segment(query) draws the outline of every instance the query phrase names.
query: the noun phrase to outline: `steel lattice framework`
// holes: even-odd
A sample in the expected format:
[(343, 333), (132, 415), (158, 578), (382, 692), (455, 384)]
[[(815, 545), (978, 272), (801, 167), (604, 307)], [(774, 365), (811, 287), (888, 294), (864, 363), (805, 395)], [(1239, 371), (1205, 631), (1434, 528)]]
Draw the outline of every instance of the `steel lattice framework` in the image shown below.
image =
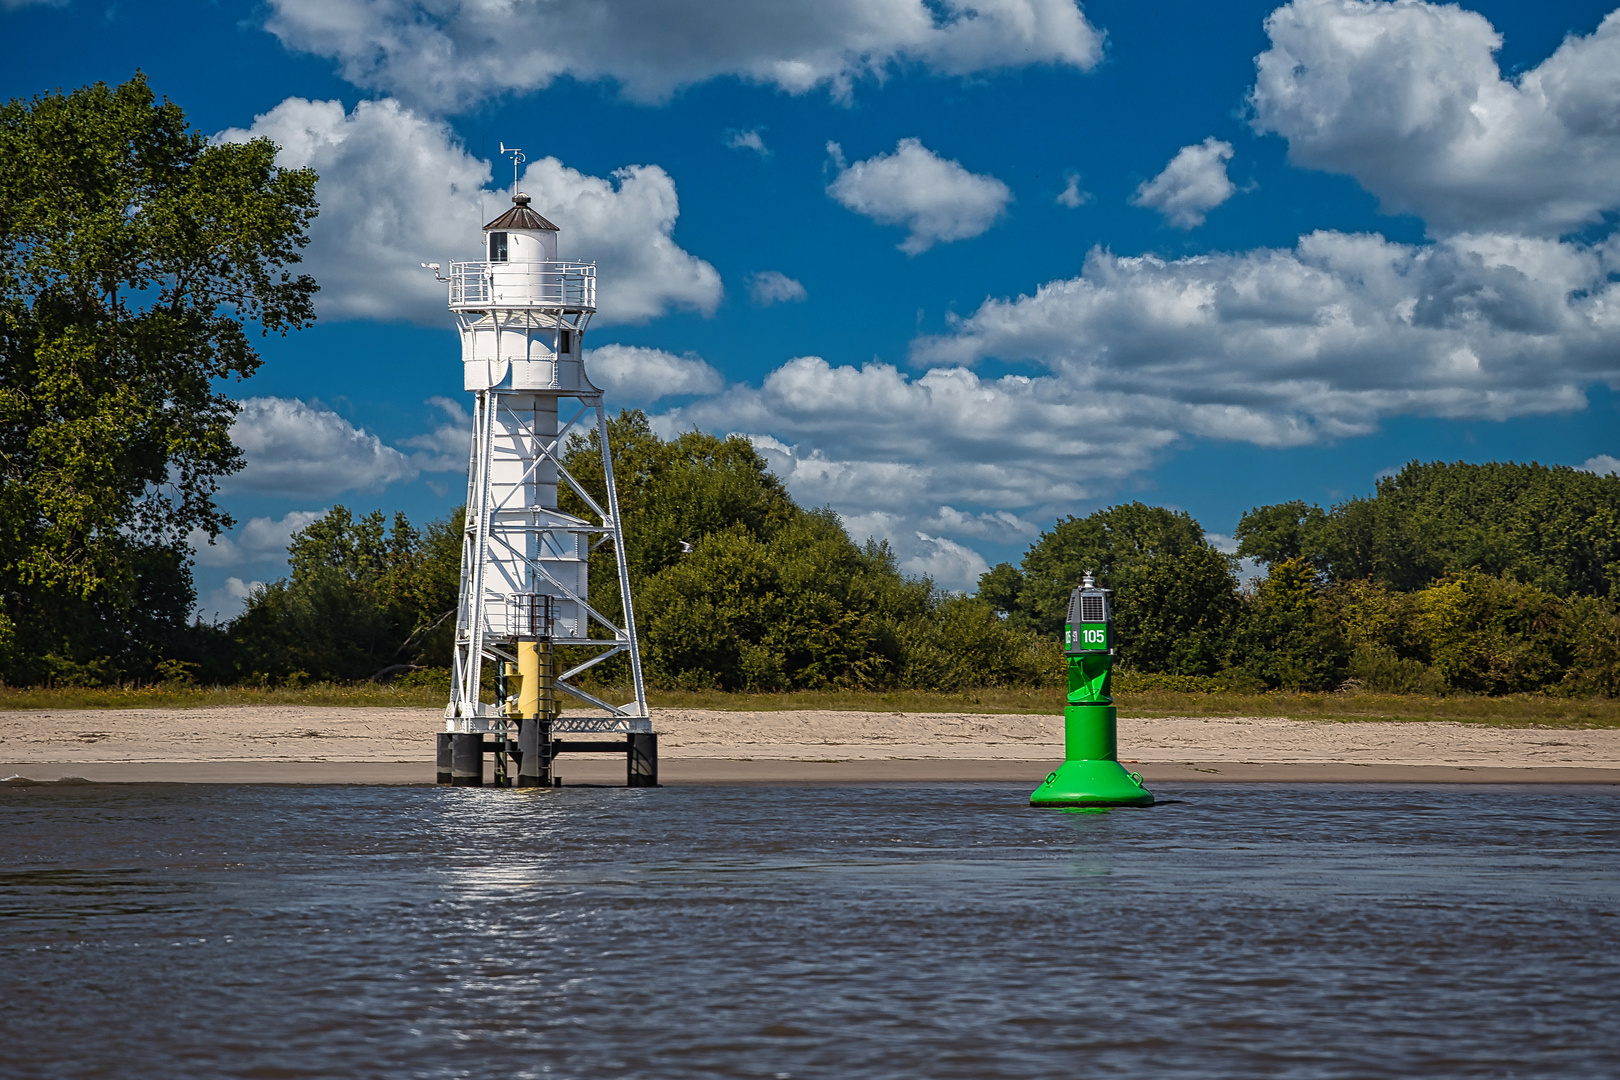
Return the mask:
[[(448, 283), (462, 339), (466, 387), (475, 397), (451, 692), (445, 715), (447, 732), (511, 734), (516, 728), (501, 704), (480, 701), (483, 662), (516, 662), (517, 638), (539, 634), (586, 657), (557, 676), (557, 689), (609, 715), (559, 717), (550, 728), (556, 732), (648, 732), (650, 728), (603, 397), (583, 369), (582, 337), (595, 308), (595, 265), (540, 258), (453, 264)], [(622, 704), (609, 703), (574, 684), (578, 676), (620, 653), (627, 654), (635, 700)], [(621, 610), (610, 615), (590, 605), (587, 584), (590, 553), (610, 544), (617, 566)], [(599, 445), (605, 506), (563, 462), (569, 438), (594, 430)], [(498, 233), (501, 253), (523, 252), (532, 232), (538, 254), (555, 254), (554, 225), (522, 232)], [(561, 510), (557, 495), (565, 486), (590, 510), (588, 518)]]

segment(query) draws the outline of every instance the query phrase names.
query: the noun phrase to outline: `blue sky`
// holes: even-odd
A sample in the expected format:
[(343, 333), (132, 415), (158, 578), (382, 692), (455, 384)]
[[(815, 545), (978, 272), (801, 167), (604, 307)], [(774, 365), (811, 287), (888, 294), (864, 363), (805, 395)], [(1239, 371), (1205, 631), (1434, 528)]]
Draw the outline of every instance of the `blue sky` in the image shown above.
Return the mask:
[(666, 434), (691, 426), (752, 436), (802, 503), (835, 506), (856, 535), (888, 538), (908, 569), (964, 589), (988, 563), (1016, 557), (1053, 520), (1131, 498), (1187, 509), (1213, 534), (1229, 535), (1246, 508), (1296, 497), (1325, 504), (1370, 491), (1376, 475), (1412, 459), (1534, 460), (1607, 470), (1620, 462), (1620, 20), (1603, 4), (1176, 3), (872, 0), (473, 4), (456, 0), (271, 0), (267, 3), (0, 3), (5, 97), (128, 78), (138, 66), (208, 134), (275, 137), (287, 164), (317, 167), (323, 208), (306, 261), (324, 285), (316, 328), (263, 344), (264, 369), (233, 391), (249, 403), (236, 432), (250, 462), (222, 500), (240, 523), (226, 544), (198, 551), (201, 609), (231, 615), (248, 583), (280, 575), (287, 533), (334, 503), (440, 517), (462, 498), (466, 395), (443, 293), (416, 264), (474, 256), (482, 223), (508, 204), (512, 167), (495, 152), (502, 141), (529, 155), (523, 186), (562, 229), (563, 256), (599, 261), (604, 301), (585, 343), (613, 404), (645, 408)]

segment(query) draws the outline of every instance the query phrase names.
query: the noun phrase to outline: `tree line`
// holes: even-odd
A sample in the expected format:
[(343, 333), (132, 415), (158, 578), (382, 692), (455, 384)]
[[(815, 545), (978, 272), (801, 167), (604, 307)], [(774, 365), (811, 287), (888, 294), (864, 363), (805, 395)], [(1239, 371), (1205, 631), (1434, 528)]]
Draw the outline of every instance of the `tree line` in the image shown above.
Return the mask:
[[(1613, 696), (1620, 691), (1620, 480), (1560, 466), (1414, 462), (1378, 483), (1374, 494), (1323, 508), (1298, 501), (1252, 508), (1240, 520), (1236, 558), (1216, 552), (1190, 515), (1132, 503), (1061, 521), (1035, 541), (1019, 566), (1001, 564), (982, 577), (978, 595), (1008, 613), (1008, 623), (1050, 634), (1060, 625), (1068, 589), (1088, 566), (1098, 569), (1100, 583), (1116, 590), (1123, 671), (1179, 677), (1241, 688), (1321, 691), (1348, 686), (1388, 692), (1559, 693)], [(1245, 586), (1237, 578), (1237, 558), (1257, 559), (1266, 577)]]
[[(1055, 522), (1015, 564), (1003, 563), (982, 575), (976, 595), (955, 594), (900, 572), (886, 544), (854, 542), (831, 510), (799, 507), (748, 440), (691, 432), (661, 440), (639, 411), (623, 411), (609, 425), (646, 675), (652, 687), (735, 691), (913, 688), (948, 690), (1061, 685), (1064, 668), (1058, 641), (1070, 591), (1088, 569), (1115, 594), (1123, 685), (1246, 690), (1367, 690), (1423, 694), (1537, 692), (1613, 696), (1620, 692), (1620, 615), (1614, 590), (1620, 478), (1536, 465), (1411, 464), (1366, 496), (1323, 509), (1295, 502), (1254, 508), (1239, 523), (1237, 555), (1217, 551), (1190, 514), (1131, 502)], [(194, 626), (193, 652), (173, 658), (205, 681), (271, 685), (313, 680), (353, 681), (442, 669), (450, 650), (460, 568), (462, 512), (417, 529), (402, 515), (356, 515), (339, 506), (293, 537), (287, 577), (255, 591), (244, 613), (223, 627)], [(600, 611), (618, 608), (617, 554), (606, 545), (592, 554), (590, 600)], [(595, 432), (572, 440), (564, 461), (574, 476), (601, 477)], [(1240, 581), (1242, 558), (1259, 560), (1264, 576)], [(1357, 532), (1402, 538), (1368, 548)], [(598, 677), (608, 683), (628, 677), (609, 663)]]
[[(913, 688), (946, 690), (1061, 685), (1064, 667), (1058, 643), (1070, 591), (1087, 570), (1114, 593), (1123, 683), (1198, 689), (1501, 693), (1620, 694), (1620, 478), (1540, 465), (1413, 463), (1363, 497), (1324, 509), (1294, 501), (1251, 509), (1238, 524), (1236, 556), (1217, 551), (1190, 514), (1132, 502), (1057, 521), (1014, 564), (1002, 563), (981, 576), (976, 595), (955, 594), (900, 571), (887, 544), (852, 540), (832, 510), (799, 507), (748, 440), (691, 432), (661, 440), (640, 411), (624, 411), (609, 426), (646, 674), (652, 687), (736, 691)], [(442, 669), (450, 652), (460, 571), (463, 512), (416, 528), (403, 515), (355, 514), (340, 505), (292, 537), (287, 576), (253, 592), (242, 615), (219, 627), (198, 622), (109, 651), (105, 627), (30, 668), (14, 646), (7, 658), (6, 681), (100, 682), (170, 678), (257, 685), (378, 679)], [(609, 544), (592, 553), (590, 602), (604, 612), (619, 607), (617, 554)], [(573, 476), (601, 478), (600, 445), (594, 432), (573, 438), (564, 460)], [(187, 589), (172, 589), (168, 620), (192, 599)], [(1265, 576), (1240, 581), (1242, 558), (1257, 560)], [(626, 679), (622, 661), (601, 667), (603, 682)]]

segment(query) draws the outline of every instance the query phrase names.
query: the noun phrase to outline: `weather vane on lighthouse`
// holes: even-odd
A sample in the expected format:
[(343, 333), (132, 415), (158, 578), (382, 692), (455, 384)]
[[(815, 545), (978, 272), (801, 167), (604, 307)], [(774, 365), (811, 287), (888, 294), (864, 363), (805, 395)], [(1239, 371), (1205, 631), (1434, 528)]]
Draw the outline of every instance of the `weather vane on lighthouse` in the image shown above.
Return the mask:
[[(517, 786), (550, 786), (555, 754), (567, 751), (626, 752), (630, 786), (656, 786), (656, 744), (647, 709), (602, 392), (588, 380), (581, 338), (596, 307), (596, 265), (558, 260), (558, 228), (535, 210), (517, 185), (524, 152), (501, 145), (501, 153), (513, 156), (513, 207), (484, 226), (484, 259), (452, 263), (446, 278), (437, 264), (423, 264), (449, 285), (449, 306), (459, 326), (465, 387), (475, 398), (451, 691), (438, 753), (438, 780), (463, 785), (482, 784), (486, 754), (494, 757), (496, 784), (506, 784), (514, 762)], [(576, 685), (577, 677), (624, 653), (635, 700), (613, 705)], [(592, 607), (588, 594), (589, 554), (610, 544), (618, 575), (620, 610), (611, 616)], [(567, 440), (593, 425), (599, 441), (602, 485), (596, 495), (563, 464)], [(564, 716), (560, 703), (567, 698), (593, 708), (592, 716)], [(563, 511), (558, 497), (571, 490), (588, 516)], [(483, 701), (484, 663), (495, 671), (494, 703)], [(595, 741), (559, 739), (567, 733), (593, 733)]]
[(501, 155), (510, 155), (512, 159), (513, 175), (512, 189), (514, 196), (518, 193), (519, 175), (519, 166), (528, 160), (521, 148), (508, 148), (501, 142), (499, 151)]

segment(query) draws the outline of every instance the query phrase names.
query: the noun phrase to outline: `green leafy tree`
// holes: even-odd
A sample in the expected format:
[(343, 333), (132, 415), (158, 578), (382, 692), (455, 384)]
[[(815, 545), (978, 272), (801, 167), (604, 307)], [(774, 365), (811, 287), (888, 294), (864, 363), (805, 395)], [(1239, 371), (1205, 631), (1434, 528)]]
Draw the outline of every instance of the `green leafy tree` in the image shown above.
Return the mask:
[(1068, 667), (1058, 641), (1008, 624), (984, 599), (964, 596), (945, 596), (924, 616), (911, 619), (900, 625), (900, 638), (905, 663), (899, 679), (901, 685), (951, 691), (998, 687), (1063, 685)]
[(0, 602), (12, 644), (3, 674), (8, 681), (95, 681), (148, 674), (182, 634), (193, 596), (186, 538), (194, 529), (212, 537), (232, 523), (214, 502), (217, 483), (243, 463), (228, 434), (237, 409), (218, 384), (251, 375), (259, 363), (248, 329), (284, 333), (313, 321), (314, 280), (292, 273), (315, 212), (313, 171), (276, 168), (274, 145), (265, 139), (217, 146), (189, 127), (179, 106), (156, 99), (143, 75), (114, 88), (103, 84), (0, 105)]
[(1237, 554), (1241, 557), (1253, 558), (1269, 564), (1301, 556), (1311, 557), (1316, 554), (1317, 540), (1326, 514), (1318, 507), (1297, 500), (1260, 507), (1248, 511), (1242, 517), (1233, 535), (1238, 543)]
[(1572, 658), (1561, 627), (1563, 609), (1557, 597), (1534, 586), (1474, 572), (1461, 572), (1435, 583), (1415, 596), (1419, 627), (1430, 663), (1452, 687), (1470, 692), (1496, 694), (1542, 690), (1560, 679)]
[(1335, 626), (1350, 652), (1346, 674), (1366, 689), (1381, 692), (1439, 694), (1449, 689), (1443, 675), (1425, 662), (1429, 652), (1418, 622), (1418, 608), (1413, 594), (1398, 592), (1376, 579), (1362, 579), (1333, 585), (1319, 593), (1322, 616)]
[(1315, 691), (1332, 689), (1343, 679), (1348, 651), (1340, 632), (1319, 601), (1318, 575), (1314, 567), (1301, 556), (1274, 563), (1244, 612), (1234, 641), (1233, 668), (1249, 673), (1271, 688)]
[(1613, 596), (1620, 592), (1620, 476), (1600, 476), (1567, 467), (1514, 463), (1413, 462), (1394, 475), (1381, 479), (1373, 496), (1348, 500), (1325, 512), (1298, 501), (1261, 507), (1247, 513), (1238, 527), (1239, 553), (1270, 561), (1298, 554), (1307, 557), (1334, 582), (1374, 578), (1400, 591), (1417, 591), (1448, 574), (1472, 571), (1491, 576), (1506, 576), (1557, 595)]
[(1561, 626), (1570, 648), (1569, 662), (1556, 689), (1563, 693), (1586, 696), (1620, 697), (1620, 604), (1609, 598), (1573, 597), (1566, 603)]
[(786, 688), (788, 676), (770, 638), (783, 630), (786, 603), (777, 570), (766, 545), (739, 527), (702, 538), (685, 561), (658, 576), (652, 584), (638, 589), (643, 654), (648, 678), (656, 685), (693, 689), (773, 690)]
[(1025, 585), (1023, 574), (1013, 564), (1002, 562), (981, 575), (978, 583), (977, 596), (993, 610), (1009, 615), (1019, 609), (1020, 597)]
[(415, 667), (442, 667), (449, 659), (459, 585), (462, 510), (419, 531), (400, 513), (389, 523), (380, 510), (358, 518), (339, 505), (295, 535), (289, 547), (289, 576), (255, 591), (244, 613), (230, 626), (242, 676), (280, 682), (292, 678), (351, 680), (382, 677)]
[[(1138, 670), (1193, 675), (1210, 674), (1222, 667), (1238, 605), (1233, 561), (1210, 546), (1197, 522), (1189, 514), (1134, 502), (1103, 509), (1085, 518), (1066, 517), (1042, 535), (1022, 559), (1022, 586), (1008, 621), (1055, 639), (1062, 631), (1070, 593), (1088, 569), (1096, 572), (1098, 583), (1115, 591), (1116, 623), (1122, 645), (1122, 663)], [(1002, 571), (998, 578), (981, 579), (981, 593), (987, 584), (1004, 595), (1012, 577)]]
[(1127, 668), (1187, 675), (1210, 675), (1225, 666), (1240, 608), (1231, 558), (1204, 543), (1176, 554), (1152, 558), (1118, 576), (1122, 610), (1123, 662)]
[(927, 612), (932, 591), (927, 582), (905, 582), (900, 576), (886, 547), (854, 545), (832, 512), (811, 510), (764, 542), (739, 526), (703, 537), (682, 560), (645, 580), (637, 595), (648, 674), (655, 684), (689, 688), (756, 690), (877, 687), (896, 684), (904, 663), (897, 625)]
[[(740, 528), (749, 536), (765, 542), (802, 513), (751, 443), (738, 435), (724, 439), (700, 432), (686, 432), (667, 442), (653, 433), (643, 411), (626, 409), (608, 422), (632, 588), (681, 560), (685, 545), (696, 545), (703, 537)], [(600, 505), (607, 506), (598, 435), (594, 430), (570, 441), (563, 463)], [(617, 555), (608, 544), (593, 550), (590, 571), (590, 600), (597, 609), (607, 614), (620, 609)], [(587, 504), (565, 486), (560, 497), (563, 509), (581, 516), (592, 516)]]
[[(926, 579), (906, 579), (886, 544), (855, 544), (832, 511), (799, 508), (749, 441), (690, 431), (665, 442), (652, 432), (644, 414), (631, 410), (610, 419), (609, 430), (646, 672), (653, 685), (734, 690), (915, 686), (943, 689), (993, 685), (1029, 685), (1049, 679), (1049, 644), (1002, 622), (987, 603), (943, 594)], [(593, 604), (606, 613), (619, 607), (616, 553), (605, 545), (592, 554), (590, 590)], [(600, 443), (593, 433), (573, 440), (564, 463), (585, 484), (600, 475)], [(603, 682), (625, 677), (612, 660), (600, 668)], [(584, 514), (584, 501), (565, 493), (564, 509)], [(588, 489), (599, 504), (606, 494), (598, 485)]]

